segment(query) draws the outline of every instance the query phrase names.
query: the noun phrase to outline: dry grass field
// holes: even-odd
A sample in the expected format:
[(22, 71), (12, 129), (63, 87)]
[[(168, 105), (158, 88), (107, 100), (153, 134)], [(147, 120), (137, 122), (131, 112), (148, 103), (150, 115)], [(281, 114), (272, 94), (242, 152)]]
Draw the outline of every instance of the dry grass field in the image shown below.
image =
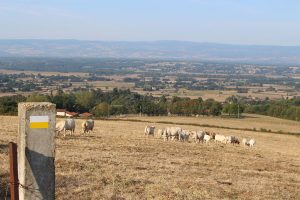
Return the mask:
[(170, 117), (164, 116), (154, 117), (148, 118), (150, 117), (140, 117), (134, 116), (130, 117), (129, 115), (126, 119), (133, 120), (138, 120), (152, 122), (165, 122), (178, 123), (193, 124), (213, 126), (224, 127), (239, 129), (254, 129), (259, 130), (263, 129), (270, 130), (276, 132), (278, 131), (296, 133), (300, 133), (300, 127), (299, 122), (290, 120), (286, 120), (272, 117), (252, 114), (243, 114), (244, 118), (239, 119), (233, 118), (209, 117), (205, 116), (193, 117)]
[[(234, 95), (244, 97), (249, 97), (253, 98), (264, 99), (268, 98), (273, 100), (282, 99), (282, 97), (287, 97), (287, 92), (282, 91), (270, 92), (265, 92), (267, 91), (262, 92), (258, 92), (256, 91), (263, 88), (257, 88), (245, 87), (249, 89), (249, 93), (239, 93), (234, 89), (236, 88), (232, 88), (232, 90), (220, 90), (222, 91), (214, 90), (203, 90), (199, 91), (193, 90), (179, 89), (179, 91), (175, 94), (173, 95), (176, 95), (180, 97), (188, 97), (193, 99), (201, 97), (203, 99), (207, 99), (211, 98), (217, 101), (223, 102), (229, 97)], [(293, 95), (289, 94), (290, 95), (289, 97), (291, 98), (300, 94), (300, 93), (295, 91), (294, 93), (293, 91)], [(281, 87), (277, 85), (272, 85), (274, 88), (279, 89), (286, 89), (286, 87)], [(266, 87), (262, 89), (266, 89), (268, 87)]]
[(162, 90), (156, 91), (145, 91), (137, 89), (132, 90), (134, 91), (144, 95), (149, 94), (151, 94), (156, 97), (161, 97), (159, 96), (166, 95), (171, 97), (175, 96), (182, 97), (188, 97), (192, 99), (196, 99), (200, 97), (205, 100), (210, 98), (220, 102), (224, 102), (227, 98), (233, 96), (233, 95), (238, 96), (250, 98), (265, 99), (268, 97), (269, 99), (274, 100), (282, 99), (283, 97), (286, 98), (288, 93), (289, 95), (288, 98), (291, 98), (295, 96), (299, 96), (300, 94), (299, 92), (297, 92), (289, 93), (281, 91), (275, 92), (257, 92), (258, 89), (250, 89), (248, 93), (239, 93), (233, 88), (230, 90), (220, 90), (222, 91), (214, 90), (192, 90), (182, 89), (182, 88), (177, 91)]
[[(235, 135), (239, 137), (251, 137), (256, 139), (258, 145), (252, 149), (239, 145), (235, 146), (211, 143), (207, 145), (191, 143), (165, 142), (158, 138), (145, 138), (142, 131), (147, 122), (96, 120), (94, 133), (86, 136), (81, 135), (78, 128), (75, 136), (57, 137), (56, 142), (56, 199), (142, 199), (223, 199), (300, 199), (300, 137), (296, 136), (212, 128), (202, 128), (207, 130), (211, 130), (226, 135)], [(0, 199), (4, 199), (5, 189), (8, 179), (8, 168), (7, 143), (11, 141), (16, 141), (17, 131), (17, 117), (6, 117), (0, 116), (0, 159), (0, 174), (1, 190)], [(201, 127), (182, 125), (184, 129), (194, 130), (201, 129)], [(271, 118), (266, 118), (259, 126), (270, 125)], [(290, 128), (299, 129), (299, 124), (295, 123), (287, 124)], [(154, 123), (157, 128), (175, 125)], [(221, 119), (215, 117), (214, 124), (223, 123)], [(185, 119), (172, 117), (171, 121), (181, 121)], [(147, 117), (143, 120), (151, 121), (157, 118)], [(283, 130), (287, 121), (283, 120), (281, 125)], [(80, 127), (81, 120), (76, 120), (76, 126)], [(274, 125), (279, 126), (278, 121), (274, 121)], [(187, 122), (192, 118), (185, 118)], [(236, 123), (233, 119), (232, 126)], [(248, 121), (240, 121), (244, 124)]]
[[(95, 89), (101, 89), (105, 91), (108, 90), (113, 90), (114, 88), (125, 89), (132, 89), (134, 87), (134, 83), (129, 83), (114, 81), (88, 81), (90, 82), (85, 82), (89, 85)], [(81, 86), (83, 86), (82, 82), (72, 82), (73, 88), (83, 87)]]
[(220, 94), (218, 90), (202, 90), (200, 91), (183, 89), (179, 89), (178, 91), (161, 90), (157, 91), (153, 91), (149, 92), (149, 91), (138, 90), (134, 90), (134, 91), (144, 95), (152, 93), (150, 94), (154, 95), (152, 96), (159, 97), (163, 95), (168, 95), (172, 97), (174, 96), (183, 97), (188, 97), (192, 99), (196, 99), (200, 97), (205, 100), (211, 98), (212, 98), (217, 101), (223, 102), (229, 97), (237, 94), (237, 92), (233, 90), (227, 91), (221, 91), (221, 93)]

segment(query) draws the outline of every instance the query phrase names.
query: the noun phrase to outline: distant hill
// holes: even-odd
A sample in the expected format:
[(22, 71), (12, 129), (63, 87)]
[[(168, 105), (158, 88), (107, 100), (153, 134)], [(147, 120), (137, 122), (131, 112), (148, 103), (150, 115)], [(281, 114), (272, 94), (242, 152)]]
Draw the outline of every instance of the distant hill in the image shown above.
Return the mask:
[(0, 57), (81, 57), (112, 58), (144, 58), (167, 59), (199, 59), (203, 60), (248, 62), (255, 63), (282, 64), (300, 64), (300, 46), (271, 46), (249, 45), (237, 45), (210, 43), (203, 43), (179, 41), (164, 41), (142, 42), (103, 41), (62, 40), (0, 40)]

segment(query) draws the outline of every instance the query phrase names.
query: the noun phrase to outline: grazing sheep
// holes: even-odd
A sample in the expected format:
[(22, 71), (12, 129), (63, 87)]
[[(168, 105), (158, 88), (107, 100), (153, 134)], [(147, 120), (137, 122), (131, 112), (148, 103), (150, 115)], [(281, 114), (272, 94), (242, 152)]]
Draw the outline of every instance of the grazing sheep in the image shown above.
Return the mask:
[(245, 147), (246, 146), (254, 147), (254, 146), (256, 142), (254, 139), (249, 139), (249, 140), (245, 138), (243, 138), (242, 143)]
[(178, 140), (179, 140), (179, 135), (182, 131), (183, 130), (179, 127), (168, 127), (167, 126), (166, 131), (169, 139), (170, 137), (171, 141)]
[(57, 122), (56, 127), (56, 131), (59, 136), (60, 132), (64, 131), (64, 137), (66, 136), (66, 132), (69, 131), (70, 131), (70, 134), (73, 135), (75, 131), (75, 120), (73, 119), (65, 119), (65, 120)]
[(205, 133), (204, 131), (193, 131), (192, 133), (192, 137), (196, 143), (200, 143), (200, 140), (203, 144), (203, 141)]
[(187, 130), (182, 130), (179, 134), (179, 141), (181, 141), (186, 142), (184, 141), (188, 142), (190, 134), (191, 133)]
[(216, 133), (212, 132), (207, 132), (206, 134), (211, 136), (211, 139), (215, 139)]
[(146, 126), (144, 132), (145, 135), (150, 136), (150, 135), (154, 136), (154, 134), (155, 126)]
[(234, 136), (226, 136), (226, 144), (233, 144), (234, 138)]
[(89, 133), (91, 131), (92, 133), (94, 126), (94, 120), (90, 119), (85, 121), (82, 123), (82, 132), (85, 133)]
[(226, 143), (235, 144), (239, 144), (240, 143), (237, 137), (233, 136), (227, 136), (226, 139)]
[(167, 141), (169, 138), (169, 136), (167, 132), (167, 128), (166, 130), (165, 128), (162, 134), (162, 138), (165, 140), (163, 141)]
[(248, 142), (249, 141), (245, 138), (243, 138), (242, 141), (242, 143), (244, 146), (249, 145)]
[(240, 141), (236, 136), (234, 144), (235, 143), (236, 144), (240, 144)]
[(226, 137), (223, 135), (216, 134), (215, 137), (215, 142), (217, 142), (226, 143), (227, 141)]
[(250, 139), (248, 143), (250, 147), (254, 147), (254, 146), (256, 142), (254, 139)]
[(206, 144), (209, 144), (207, 143), (211, 140), (211, 136), (206, 134), (204, 135), (204, 139), (203, 139)]
[(157, 137), (160, 138), (162, 138), (163, 137), (164, 129), (158, 129), (157, 133)]

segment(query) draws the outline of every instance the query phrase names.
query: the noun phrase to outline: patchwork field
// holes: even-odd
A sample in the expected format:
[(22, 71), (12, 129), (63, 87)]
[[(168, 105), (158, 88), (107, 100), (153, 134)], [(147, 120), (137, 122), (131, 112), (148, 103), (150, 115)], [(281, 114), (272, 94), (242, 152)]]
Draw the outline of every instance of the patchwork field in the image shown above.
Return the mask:
[(3, 74), (23, 74), (32, 75), (30, 74), (36, 75), (41, 74), (39, 75), (48, 76), (58, 76), (56, 75), (65, 76), (75, 76), (84, 77), (88, 77), (88, 73), (80, 72), (47, 72), (41, 71), (19, 70), (10, 70), (0, 69), (0, 73)]
[[(134, 83), (129, 83), (114, 81), (91, 81), (86, 83), (88, 84), (95, 89), (101, 89), (105, 91), (106, 90), (113, 90), (114, 88), (125, 89), (130, 89), (134, 87)], [(73, 88), (79, 87), (83, 85), (82, 82), (73, 82)]]
[[(240, 89), (246, 90), (246, 93), (239, 93), (239, 92), (236, 85), (232, 84), (227, 85), (223, 83), (226, 79), (227, 74), (219, 74), (220, 78), (216, 78), (217, 74), (206, 74), (208, 76), (212, 76), (220, 86), (224, 85), (224, 89), (219, 90), (215, 86), (207, 91), (205, 88), (199, 89), (193, 89), (186, 86), (174, 86), (175, 82), (180, 84), (177, 79), (182, 75), (193, 75), (193, 79), (197, 80), (199, 84), (209, 86), (208, 81), (209, 77), (203, 78), (202, 76), (206, 73), (198, 73), (198, 77), (194, 77), (195, 73), (187, 73), (183, 70), (179, 71), (177, 76), (173, 75), (171, 76), (162, 74), (158, 77), (152, 74), (151, 70), (147, 69), (143, 71), (139, 71), (139, 69), (130, 69), (130, 70), (120, 74), (113, 71), (112, 70), (111, 75), (101, 75), (102, 80), (98, 80), (92, 74), (85, 72), (50, 72), (23, 70), (10, 70), (0, 69), (0, 75), (27, 75), (26, 77), (20, 76), (15, 80), (36, 84), (37, 79), (30, 75), (41, 75), (46, 77), (40, 77), (37, 86), (42, 85), (43, 94), (49, 94), (51, 90), (56, 90), (57, 86), (61, 86), (64, 84), (69, 87), (64, 89), (65, 91), (70, 92), (74, 89), (89, 87), (95, 89), (100, 89), (104, 91), (110, 91), (115, 88), (122, 89), (129, 89), (134, 92), (144, 95), (150, 95), (157, 97), (164, 95), (170, 98), (174, 96), (183, 97), (188, 97), (192, 99), (196, 99), (200, 97), (205, 100), (211, 98), (217, 101), (223, 102), (229, 97), (233, 96), (238, 96), (250, 99), (259, 99), (263, 100), (267, 98), (273, 100), (279, 100), (285, 98), (292, 98), (300, 95), (300, 93), (294, 86), (282, 84), (268, 84), (266, 83), (259, 85), (254, 81), (255, 84), (250, 84), (252, 79), (249, 79), (250, 83), (238, 87)], [(0, 95), (0, 96), (9, 96), (18, 94), (25, 95), (31, 94), (33, 92), (40, 92), (40, 89), (34, 88), (29, 92), (21, 92), (29, 90), (23, 90), (12, 83), (6, 83), (5, 89)], [(266, 78), (280, 79), (286, 76), (278, 75), (266, 75)], [(123, 80), (127, 78), (138, 79), (133, 82), (127, 82)], [(64, 77), (58, 78), (49, 77), (58, 75), (70, 77), (70, 79)], [(43, 84), (44, 81), (49, 81), (50, 79), (51, 85)], [(157, 83), (152, 83), (153, 78), (158, 78)], [(297, 73), (293, 79), (297, 84)], [(16, 90), (11, 93), (11, 87)], [(149, 85), (153, 86), (149, 92)], [(78, 78), (71, 78), (70, 76), (75, 76)], [(103, 78), (109, 79), (104, 81)], [(255, 75), (249, 75), (251, 76), (256, 77)], [(167, 82), (164, 81), (166, 78)], [(241, 81), (244, 82), (243, 78)]]
[(239, 93), (233, 88), (230, 90), (195, 90), (179, 89), (178, 91), (174, 89), (172, 91), (168, 90), (150, 91), (145, 91), (138, 89), (134, 89), (133, 91), (137, 92), (144, 95), (146, 94), (150, 94), (156, 97), (161, 97), (159, 96), (166, 95), (171, 97), (174, 96), (183, 97), (187, 97), (192, 99), (196, 99), (200, 97), (205, 100), (208, 99), (213, 99), (217, 101), (223, 102), (229, 97), (234, 96), (232, 95), (250, 98), (264, 99), (268, 98), (274, 100), (282, 99), (283, 97), (287, 97), (287, 94), (289, 94), (288, 98), (291, 98), (295, 96), (299, 96), (300, 94), (299, 92), (288, 93), (283, 91), (269, 92), (262, 91), (257, 93), (257, 89), (252, 89), (247, 93)]
[[(234, 127), (244, 127), (252, 126), (299, 132), (299, 123), (289, 121), (257, 116), (259, 118), (247, 118), (242, 120), (214, 118), (208, 119), (171, 117), (173, 118), (145, 117), (141, 119), (149, 122), (101, 120), (96, 121), (94, 133), (86, 136), (81, 135), (79, 128), (82, 120), (76, 120), (77, 125), (76, 135), (64, 138), (60, 135), (56, 139), (56, 199), (181, 199), (300, 199), (300, 137), (287, 135), (215, 128), (186, 125), (181, 125), (182, 128), (192, 130), (204, 129), (227, 135), (234, 135), (240, 138), (245, 137), (255, 138), (258, 144), (252, 149), (239, 145), (235, 146), (211, 143), (207, 145), (191, 143), (165, 142), (155, 137), (146, 138), (143, 134), (144, 127), (151, 121), (156, 127), (161, 128), (168, 126), (176, 126), (172, 124), (163, 124), (154, 122), (163, 121), (190, 123), (195, 121), (217, 125), (224, 125)], [(5, 192), (8, 181), (8, 169), (7, 142), (16, 141), (18, 124), (17, 117), (10, 117), (0, 116), (0, 181), (1, 185), (0, 199), (5, 199)]]

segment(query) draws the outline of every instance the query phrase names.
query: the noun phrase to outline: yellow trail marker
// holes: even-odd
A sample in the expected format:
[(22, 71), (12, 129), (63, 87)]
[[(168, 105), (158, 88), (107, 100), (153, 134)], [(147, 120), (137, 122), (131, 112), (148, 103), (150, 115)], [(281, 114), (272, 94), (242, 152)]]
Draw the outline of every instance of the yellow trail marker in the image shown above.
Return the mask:
[(47, 129), (49, 126), (49, 117), (47, 116), (30, 116), (30, 128), (33, 129)]

